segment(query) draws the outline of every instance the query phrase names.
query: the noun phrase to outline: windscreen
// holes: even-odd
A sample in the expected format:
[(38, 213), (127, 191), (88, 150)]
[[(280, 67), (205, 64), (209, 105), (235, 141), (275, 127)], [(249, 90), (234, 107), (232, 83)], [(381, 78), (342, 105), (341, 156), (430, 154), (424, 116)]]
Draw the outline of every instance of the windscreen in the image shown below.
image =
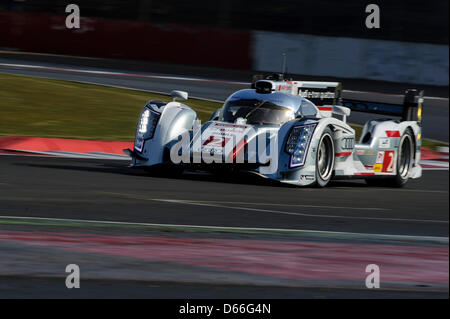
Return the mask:
[(252, 99), (241, 99), (227, 102), (224, 107), (222, 117), (222, 121), (231, 123), (235, 123), (237, 119), (239, 119), (247, 124), (262, 125), (277, 125), (282, 124), (294, 118), (294, 112), (289, 108), (279, 106), (268, 101)]

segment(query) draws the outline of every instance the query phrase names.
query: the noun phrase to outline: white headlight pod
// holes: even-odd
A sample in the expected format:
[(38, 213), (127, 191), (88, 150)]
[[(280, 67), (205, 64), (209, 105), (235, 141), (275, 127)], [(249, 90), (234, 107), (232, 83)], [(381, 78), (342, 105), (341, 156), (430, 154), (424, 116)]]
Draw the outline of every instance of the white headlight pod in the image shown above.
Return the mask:
[(291, 155), (290, 160), (290, 168), (296, 167), (303, 166), (305, 162), (311, 139), (317, 124), (315, 123), (309, 124), (299, 125), (292, 128), (291, 132), (286, 144), (286, 152)]
[(153, 137), (160, 115), (161, 114), (147, 107), (144, 107), (139, 120), (136, 133), (135, 144), (135, 149), (142, 152), (144, 141)]

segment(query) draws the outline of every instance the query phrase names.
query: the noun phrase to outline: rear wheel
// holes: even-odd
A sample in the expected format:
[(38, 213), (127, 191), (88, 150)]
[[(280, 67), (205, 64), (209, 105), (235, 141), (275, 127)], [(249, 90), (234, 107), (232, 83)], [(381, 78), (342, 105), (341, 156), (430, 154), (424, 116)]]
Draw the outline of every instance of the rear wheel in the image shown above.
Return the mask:
[(370, 185), (376, 186), (380, 186), (401, 187), (405, 185), (409, 178), (411, 169), (414, 161), (414, 135), (409, 128), (403, 135), (400, 142), (398, 150), (397, 161), (397, 172), (395, 176), (383, 179), (367, 179), (366, 182)]
[(324, 187), (328, 184), (332, 177), (334, 168), (335, 160), (334, 147), (334, 143), (331, 129), (327, 127), (323, 132), (320, 138), (317, 151), (316, 160), (316, 186), (320, 187)]

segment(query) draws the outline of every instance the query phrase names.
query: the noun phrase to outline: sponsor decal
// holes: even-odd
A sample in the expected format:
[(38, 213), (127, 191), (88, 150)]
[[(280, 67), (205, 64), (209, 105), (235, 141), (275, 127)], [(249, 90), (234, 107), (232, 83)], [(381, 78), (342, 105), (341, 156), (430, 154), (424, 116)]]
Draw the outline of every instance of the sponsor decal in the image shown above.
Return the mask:
[(218, 147), (222, 147), (223, 149), (230, 139), (229, 137), (219, 136), (211, 136), (205, 140), (203, 144), (203, 146), (210, 145), (208, 146)]
[(335, 105), (335, 101), (339, 93), (336, 92), (336, 88), (332, 87), (322, 88), (299, 87), (297, 93), (300, 96), (309, 100), (317, 106), (331, 105)]
[(356, 153), (358, 155), (372, 156), (374, 155), (374, 151), (372, 150), (357, 150)]
[(391, 146), (390, 139), (388, 138), (381, 138), (379, 139), (379, 143), (378, 147), (381, 149), (384, 149), (392, 147)]
[(373, 167), (374, 172), (381, 173), (391, 173), (394, 171), (395, 159), (395, 152), (393, 151), (379, 151), (377, 155), (376, 162)]
[(217, 127), (225, 127), (229, 130), (233, 130), (238, 129), (244, 130), (248, 128), (249, 128), (249, 126), (243, 125), (232, 124), (222, 123), (214, 123), (214, 126)]
[(328, 99), (334, 99), (335, 97), (335, 93), (333, 90), (332, 92), (328, 91), (314, 91), (306, 89), (307, 90), (301, 90), (299, 87), (298, 94), (298, 95), (304, 98), (311, 99), (321, 99), (319, 100)]
[(382, 171), (387, 173), (391, 173), (394, 171), (395, 157), (395, 152), (393, 151), (386, 151), (385, 154), (385, 158)]
[(290, 92), (292, 88), (292, 86), (290, 85), (279, 85), (278, 87), (278, 91), (286, 91)]
[(202, 133), (200, 120), (193, 126), (192, 141), (188, 130), (178, 137), (178, 141), (173, 144), (170, 150), (170, 159), (172, 163), (177, 164), (182, 163), (186, 164), (191, 163), (199, 164), (224, 163), (254, 163), (269, 164), (259, 168), (261, 174), (272, 174), (277, 171), (278, 163), (278, 147), (277, 134), (271, 134), (267, 131), (258, 133), (252, 126), (222, 123), (214, 123), (208, 126)]
[(377, 155), (376, 161), (373, 167), (374, 172), (381, 172), (382, 170), (383, 164), (385, 153), (384, 151), (379, 151)]
[(376, 162), (378, 164), (382, 164), (384, 160), (385, 151), (384, 153), (384, 151), (380, 151), (380, 153), (379, 151), (377, 155)]
[(376, 163), (378, 164), (374, 164), (373, 168), (374, 172), (378, 172), (378, 173), (382, 171), (382, 164), (380, 163)]

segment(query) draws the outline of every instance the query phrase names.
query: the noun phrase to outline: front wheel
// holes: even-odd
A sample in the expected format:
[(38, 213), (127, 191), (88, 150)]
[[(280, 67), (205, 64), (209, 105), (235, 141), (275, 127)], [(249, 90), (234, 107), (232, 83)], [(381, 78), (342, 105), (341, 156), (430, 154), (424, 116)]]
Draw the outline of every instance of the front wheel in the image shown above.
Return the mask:
[(335, 161), (334, 143), (333, 138), (332, 132), (330, 128), (326, 128), (323, 132), (320, 138), (317, 150), (316, 159), (316, 182), (315, 186), (319, 187), (323, 187), (327, 185), (331, 179), (333, 174)]

